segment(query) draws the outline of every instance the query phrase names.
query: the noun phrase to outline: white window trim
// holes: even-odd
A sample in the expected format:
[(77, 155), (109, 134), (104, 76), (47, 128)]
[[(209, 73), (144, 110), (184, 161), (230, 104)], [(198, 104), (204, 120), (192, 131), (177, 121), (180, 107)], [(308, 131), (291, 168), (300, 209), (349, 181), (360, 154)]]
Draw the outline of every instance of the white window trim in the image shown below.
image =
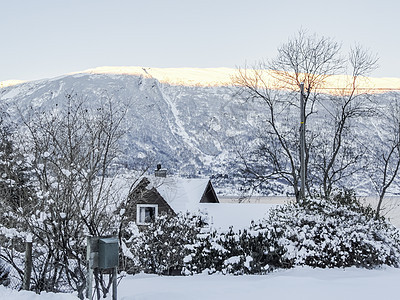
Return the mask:
[(152, 223), (140, 222), (140, 209), (142, 208), (146, 208), (150, 207), (151, 208), (155, 208), (155, 218), (159, 217), (158, 216), (158, 205), (156, 204), (137, 204), (137, 208), (136, 213), (137, 211), (136, 220), (137, 225), (149, 225)]

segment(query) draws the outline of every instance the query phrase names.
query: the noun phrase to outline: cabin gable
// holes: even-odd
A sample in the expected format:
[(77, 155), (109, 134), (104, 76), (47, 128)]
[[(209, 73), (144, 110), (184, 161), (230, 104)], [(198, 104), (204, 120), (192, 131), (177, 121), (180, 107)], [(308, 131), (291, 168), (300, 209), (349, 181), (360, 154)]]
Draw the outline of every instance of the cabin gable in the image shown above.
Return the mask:
[(149, 223), (146, 219), (150, 218), (152, 222), (158, 216), (164, 214), (171, 215), (175, 215), (175, 213), (169, 205), (158, 192), (154, 187), (149, 189), (148, 186), (150, 182), (147, 178), (143, 178), (137, 186), (133, 190), (128, 197), (128, 201), (126, 209), (125, 214), (131, 218), (133, 218), (136, 224), (141, 225), (146, 225)]
[(206, 188), (200, 200), (200, 203), (219, 203), (218, 198), (213, 187), (211, 183), (211, 181), (208, 181)]

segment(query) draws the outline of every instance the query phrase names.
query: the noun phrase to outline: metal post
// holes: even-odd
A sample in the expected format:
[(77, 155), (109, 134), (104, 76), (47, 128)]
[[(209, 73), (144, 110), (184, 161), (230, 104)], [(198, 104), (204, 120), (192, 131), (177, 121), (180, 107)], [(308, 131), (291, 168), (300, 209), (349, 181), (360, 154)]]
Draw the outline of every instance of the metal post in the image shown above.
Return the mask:
[(117, 300), (117, 267), (114, 267), (113, 270), (113, 284), (112, 282), (113, 287), (112, 298), (113, 300)]
[(92, 244), (92, 237), (88, 236), (87, 239), (87, 269), (86, 288), (86, 298), (91, 299), (92, 299), (93, 291), (93, 263)]
[(23, 289), (25, 290), (29, 290), (30, 288), (30, 283), (32, 268), (32, 237), (29, 233), (26, 238), (26, 244), (25, 261), (24, 272), (23, 285)]
[(300, 196), (301, 198), (305, 198), (305, 179), (306, 175), (305, 168), (305, 121), (304, 88), (304, 83), (300, 83), (300, 117), (301, 121), (300, 132), (300, 165), (301, 163), (300, 169), (300, 173), (301, 187)]

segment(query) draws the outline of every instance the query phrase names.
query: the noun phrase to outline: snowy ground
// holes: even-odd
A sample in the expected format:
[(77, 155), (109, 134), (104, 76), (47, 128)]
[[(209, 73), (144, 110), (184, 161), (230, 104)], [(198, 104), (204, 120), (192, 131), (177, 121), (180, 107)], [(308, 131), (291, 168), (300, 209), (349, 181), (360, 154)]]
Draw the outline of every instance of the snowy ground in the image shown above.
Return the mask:
[(163, 299), (167, 300), (200, 299), (216, 300), (227, 299), (231, 300), (238, 299), (294, 299), (298, 300), (305, 299), (309, 300), (350, 299), (399, 299), (400, 293), (400, 270), (391, 268), (383, 270), (361, 270), (353, 268), (345, 270), (327, 270), (304, 268), (292, 269), (294, 270), (280, 271), (266, 276), (226, 276), (220, 275), (214, 276), (170, 277), (141, 276), (128, 278), (121, 283), (119, 299), (130, 300), (136, 300)]
[[(400, 269), (388, 268), (377, 270), (368, 270), (352, 268), (346, 269), (323, 269), (298, 268), (290, 270), (278, 271), (268, 275), (261, 276), (201, 275), (185, 277), (163, 277), (152, 275), (144, 275), (128, 276), (122, 279), (118, 288), (118, 300), (151, 300), (155, 299), (172, 300), (194, 300), (198, 299), (217, 300), (269, 299), (292, 300), (325, 300), (350, 299), (354, 300), (399, 299), (400, 295)], [(60, 300), (76, 300), (76, 296), (64, 294), (46, 294), (38, 295), (28, 292), (19, 292), (0, 287), (0, 299), (15, 300), (45, 300), (49, 299)]]
[(42, 293), (38, 295), (33, 292), (21, 291), (14, 290), (3, 287), (5, 286), (0, 286), (0, 299), (9, 300), (75, 300), (80, 299), (75, 296), (70, 294), (64, 294), (46, 293)]

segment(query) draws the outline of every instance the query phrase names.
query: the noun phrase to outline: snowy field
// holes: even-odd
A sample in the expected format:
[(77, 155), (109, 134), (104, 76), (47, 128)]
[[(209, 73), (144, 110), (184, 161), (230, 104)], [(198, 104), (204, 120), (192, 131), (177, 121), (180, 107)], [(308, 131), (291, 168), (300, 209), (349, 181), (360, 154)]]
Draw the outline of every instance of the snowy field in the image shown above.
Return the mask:
[[(169, 300), (232, 300), (255, 299), (306, 300), (325, 300), (350, 299), (354, 300), (399, 299), (400, 295), (400, 269), (386, 268), (375, 270), (368, 270), (352, 268), (346, 269), (324, 269), (297, 268), (290, 270), (278, 271), (268, 275), (260, 276), (251, 275), (247, 276), (200, 275), (185, 277), (162, 277), (154, 275), (146, 275), (142, 274), (123, 278), (118, 287), (118, 300), (154, 300), (158, 299)], [(38, 295), (31, 292), (19, 292), (0, 287), (0, 299), (15, 300), (78, 300), (74, 295), (45, 293)]]
[(257, 221), (263, 219), (268, 213), (270, 209), (277, 206), (277, 204), (266, 204), (244, 203), (200, 203), (198, 206), (200, 211), (207, 214), (211, 226), (219, 231), (226, 231), (232, 226), (235, 231), (245, 228), (249, 227), (252, 221)]
[[(239, 201), (237, 197), (230, 196), (232, 197), (219, 197), (220, 202), (226, 205), (227, 203), (236, 204), (231, 206), (232, 213), (236, 214), (235, 218), (223, 215), (223, 211), (219, 212), (223, 206), (215, 209), (217, 224), (224, 228), (224, 221), (232, 222), (233, 227), (241, 226), (245, 226), (251, 222), (251, 219), (259, 219), (263, 217), (268, 210), (270, 208), (290, 202), (295, 200), (295, 198), (287, 197), (283, 196), (253, 197), (244, 200), (244, 202), (240, 204), (236, 203)], [(386, 196), (382, 205), (382, 214), (394, 225), (398, 228), (400, 228), (400, 196)], [(377, 208), (378, 198), (373, 196), (365, 197), (359, 196), (361, 201), (366, 204), (370, 204), (373, 208)], [(234, 211), (235, 207), (244, 204), (248, 204), (240, 207), (247, 207), (246, 210), (252, 214), (244, 215), (239, 215), (239, 212)], [(252, 205), (259, 205), (259, 210)], [(210, 215), (215, 212), (211, 209), (210, 209)], [(227, 207), (229, 210), (229, 204)]]

